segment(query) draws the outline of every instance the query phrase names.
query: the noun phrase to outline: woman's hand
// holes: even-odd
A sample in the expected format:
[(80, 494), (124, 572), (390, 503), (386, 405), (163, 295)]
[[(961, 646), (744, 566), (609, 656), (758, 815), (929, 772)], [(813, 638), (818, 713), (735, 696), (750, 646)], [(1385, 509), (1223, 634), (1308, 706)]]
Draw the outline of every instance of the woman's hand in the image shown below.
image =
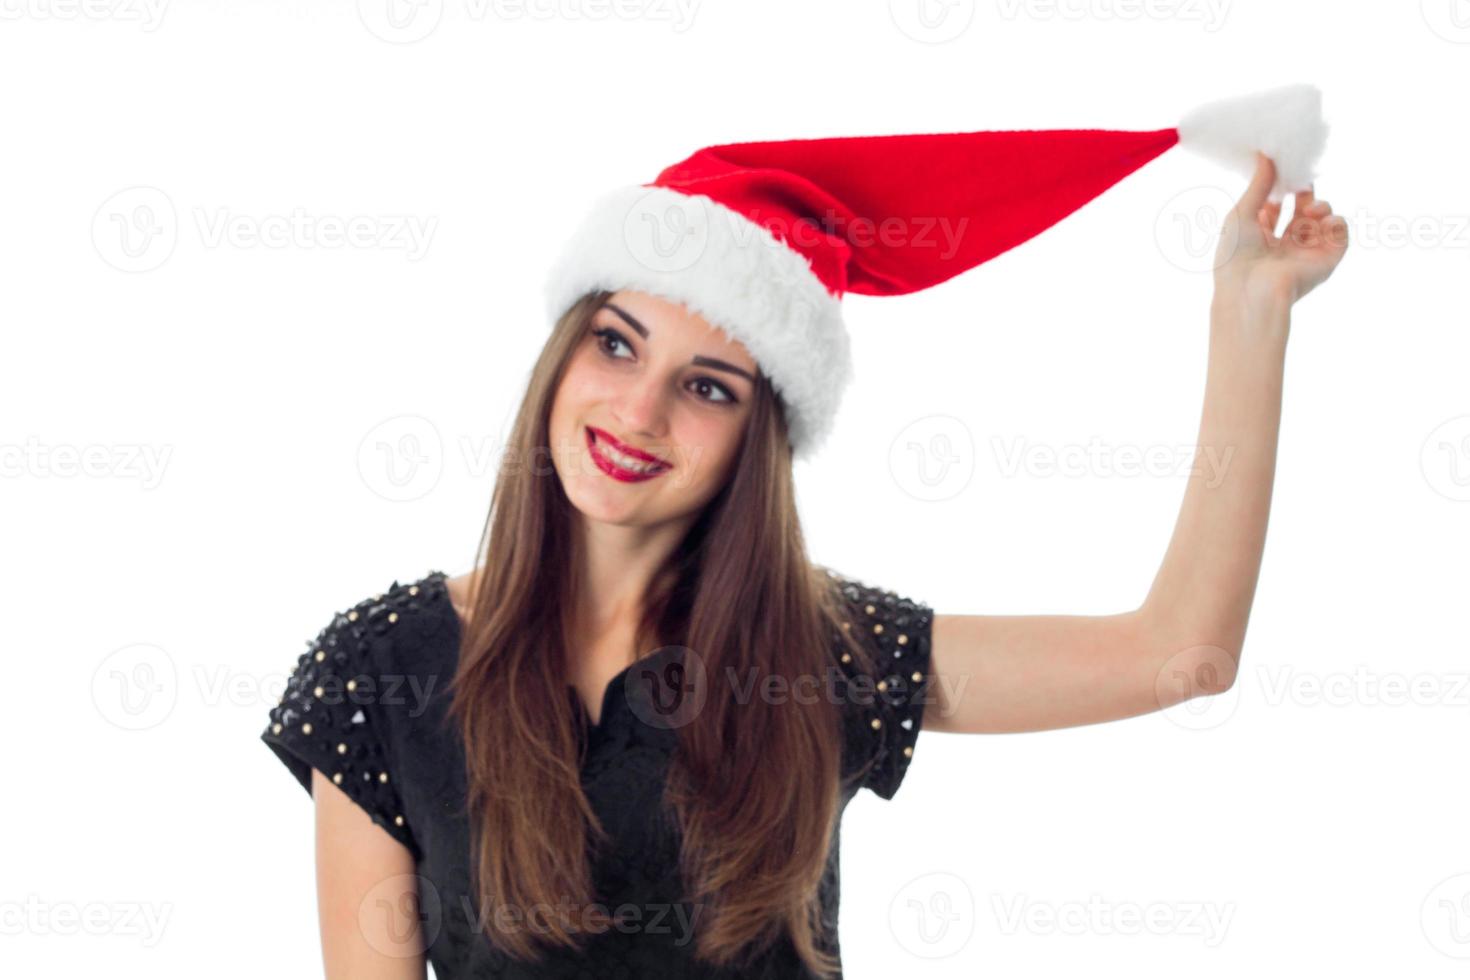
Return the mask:
[(1333, 213), (1327, 201), (1315, 201), (1313, 189), (1297, 192), (1293, 216), (1279, 238), (1274, 232), (1283, 204), (1268, 202), (1268, 193), (1275, 179), (1275, 165), (1269, 157), (1257, 152), (1257, 170), (1240, 201), (1227, 217), (1217, 250), (1214, 276), (1217, 297), (1244, 302), (1252, 309), (1286, 309), (1329, 277), (1348, 249), (1347, 221)]

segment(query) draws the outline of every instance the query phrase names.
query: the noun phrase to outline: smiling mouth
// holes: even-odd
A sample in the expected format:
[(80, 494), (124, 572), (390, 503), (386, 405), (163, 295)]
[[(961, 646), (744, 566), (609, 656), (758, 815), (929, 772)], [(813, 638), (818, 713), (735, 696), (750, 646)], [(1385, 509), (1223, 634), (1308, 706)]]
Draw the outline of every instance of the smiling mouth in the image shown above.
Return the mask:
[(641, 460), (610, 446), (605, 439), (601, 438), (593, 428), (587, 426), (586, 433), (587, 445), (594, 460), (603, 471), (618, 479), (630, 482), (652, 478), (670, 469), (671, 464)]

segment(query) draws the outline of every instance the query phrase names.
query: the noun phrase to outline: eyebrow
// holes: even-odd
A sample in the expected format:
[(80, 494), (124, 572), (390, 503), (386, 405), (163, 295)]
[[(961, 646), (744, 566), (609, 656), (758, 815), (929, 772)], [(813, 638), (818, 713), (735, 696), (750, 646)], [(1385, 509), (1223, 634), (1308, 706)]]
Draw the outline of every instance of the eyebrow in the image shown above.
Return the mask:
[[(697, 355), (692, 358), (692, 364), (729, 372), (745, 378), (752, 384), (756, 384), (756, 378), (744, 369), (720, 359)], [(615, 304), (606, 301), (602, 306), (613, 311), (646, 341), (649, 336), (649, 331), (635, 318)]]

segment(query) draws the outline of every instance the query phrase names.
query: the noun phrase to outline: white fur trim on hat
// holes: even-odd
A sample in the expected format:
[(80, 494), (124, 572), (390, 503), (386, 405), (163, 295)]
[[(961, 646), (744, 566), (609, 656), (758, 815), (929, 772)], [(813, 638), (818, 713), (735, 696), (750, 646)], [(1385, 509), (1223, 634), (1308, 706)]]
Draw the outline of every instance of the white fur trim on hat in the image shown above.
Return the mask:
[(553, 263), (543, 291), (552, 323), (583, 295), (597, 290), (636, 290), (681, 303), (744, 346), (786, 404), (789, 437), (795, 459), (811, 457), (829, 435), (844, 390), (853, 377), (849, 340), (839, 302), (812, 269), (808, 260), (754, 221), (704, 195), (685, 194), (661, 187), (639, 185), (616, 189), (598, 200)]
[(1320, 91), (1312, 85), (1296, 84), (1209, 103), (1192, 110), (1176, 125), (1181, 145), (1250, 178), (1256, 167), (1255, 153), (1258, 149), (1273, 160), (1277, 173), (1268, 199), (1280, 201), (1285, 194), (1305, 190), (1314, 180), (1314, 168), (1325, 147), (1328, 127), (1322, 116)]

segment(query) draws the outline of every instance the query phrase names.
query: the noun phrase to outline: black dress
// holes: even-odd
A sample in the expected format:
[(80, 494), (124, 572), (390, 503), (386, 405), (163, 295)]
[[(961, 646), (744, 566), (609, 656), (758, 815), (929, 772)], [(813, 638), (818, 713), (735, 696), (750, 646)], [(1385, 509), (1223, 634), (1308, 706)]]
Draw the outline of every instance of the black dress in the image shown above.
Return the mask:
[[(593, 726), (573, 691), (587, 747), (582, 773), (583, 788), (615, 845), (594, 870), (600, 902), (610, 912), (632, 908), (638, 928), (613, 928), (590, 937), (583, 952), (547, 951), (539, 964), (513, 960), (495, 948), (477, 927), (483, 921), (473, 901), (463, 742), (444, 714), (459, 652), (460, 622), (450, 601), (443, 572), (436, 571), (415, 583), (398, 584), (334, 617), (301, 655), (261, 737), (310, 794), (313, 767), (327, 776), (412, 854), (417, 868), (421, 925), (437, 980), (560, 978), (810, 978), (787, 939), (774, 945), (755, 968), (725, 973), (694, 960), (695, 907), (679, 891), (675, 835), (659, 801), (676, 730), (645, 724), (625, 680), (637, 663), (623, 670), (605, 689), (599, 723)], [(844, 735), (842, 808), (864, 785), (885, 800), (894, 797), (910, 762), (929, 694), (932, 609), (917, 601), (846, 578), (837, 578), (850, 607), (852, 628), (871, 632), (879, 642), (881, 678), (860, 675), (850, 657), (842, 667)], [(838, 954), (839, 834), (834, 833), (821, 892), (826, 949)]]

